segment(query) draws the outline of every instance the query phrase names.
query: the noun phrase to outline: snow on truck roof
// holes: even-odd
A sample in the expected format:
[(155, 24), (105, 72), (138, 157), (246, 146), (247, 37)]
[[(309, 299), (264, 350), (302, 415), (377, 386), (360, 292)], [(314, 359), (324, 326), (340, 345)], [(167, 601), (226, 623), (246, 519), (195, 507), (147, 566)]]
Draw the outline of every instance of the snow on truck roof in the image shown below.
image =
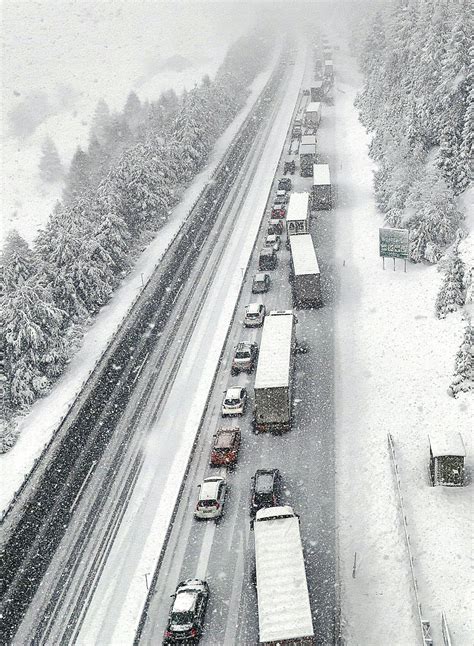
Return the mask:
[(466, 452), (463, 440), (461, 435), (458, 431), (450, 434), (437, 434), (439, 433), (429, 435), (430, 446), (433, 457), (452, 456), (466, 457)]
[(309, 198), (309, 192), (302, 192), (300, 193), (292, 193), (290, 196), (286, 218), (287, 222), (291, 221), (302, 220), (306, 220), (308, 216)]
[(256, 389), (288, 387), (293, 337), (294, 316), (292, 310), (281, 312), (270, 312), (266, 317), (264, 322), (254, 387)]
[(320, 272), (318, 263), (314, 248), (313, 242), (310, 234), (298, 234), (289, 236), (292, 262), (295, 276), (319, 274)]
[(313, 186), (327, 185), (331, 185), (329, 168), (329, 164), (313, 164)]
[(316, 145), (313, 143), (309, 144), (308, 143), (304, 144), (301, 144), (299, 148), (299, 152), (300, 156), (303, 155), (307, 154), (314, 155), (316, 154)]
[(320, 112), (321, 103), (319, 102), (309, 102), (306, 108), (306, 113)]
[(303, 135), (301, 138), (301, 145), (312, 145), (316, 146), (317, 141), (315, 135)]
[[(309, 637), (314, 635), (303, 554), (302, 549), (298, 517), (290, 514), (285, 514), (284, 518), (267, 519), (263, 522), (255, 522), (255, 536), (258, 608), (259, 622), (259, 641), (276, 643), (286, 639), (291, 640), (302, 636)], [(292, 512), (291, 508), (281, 507), (276, 509)], [(275, 515), (271, 508), (265, 512)]]

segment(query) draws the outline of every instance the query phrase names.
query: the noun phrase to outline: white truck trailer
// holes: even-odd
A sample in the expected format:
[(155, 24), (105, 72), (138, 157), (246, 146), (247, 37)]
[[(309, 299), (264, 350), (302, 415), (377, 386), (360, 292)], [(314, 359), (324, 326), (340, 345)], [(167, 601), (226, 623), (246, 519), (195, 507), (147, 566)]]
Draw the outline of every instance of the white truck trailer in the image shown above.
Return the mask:
[(254, 417), (254, 429), (256, 433), (264, 431), (283, 431), (290, 430), (292, 421), (294, 352), (296, 345), (296, 318), (292, 310), (272, 311), (265, 317), (262, 335), (254, 387), (255, 402)]
[(314, 164), (313, 169), (312, 203), (312, 209), (317, 210), (332, 209), (332, 198), (331, 183), (329, 165), (325, 164)]
[(302, 135), (301, 138), (301, 142), (300, 140), (301, 145), (312, 145), (316, 146), (317, 142), (316, 136), (314, 135)]
[(287, 212), (286, 222), (288, 238), (295, 234), (308, 233), (309, 229), (309, 215), (310, 207), (309, 192), (290, 193), (290, 196)]
[(294, 307), (318, 307), (322, 305), (320, 278), (320, 272), (312, 238), (310, 234), (303, 234), (301, 235), (293, 235), (290, 239), (291, 258), (290, 273), (290, 281), (292, 288)]
[(321, 102), (310, 102), (307, 106), (305, 112), (305, 125), (310, 127), (317, 128), (319, 125), (321, 118)]
[(277, 645), (281, 646), (314, 645), (315, 641), (300, 531), (299, 519), (290, 506), (264, 508), (257, 512), (254, 525), (257, 594), (259, 625), (259, 645), (264, 646)]

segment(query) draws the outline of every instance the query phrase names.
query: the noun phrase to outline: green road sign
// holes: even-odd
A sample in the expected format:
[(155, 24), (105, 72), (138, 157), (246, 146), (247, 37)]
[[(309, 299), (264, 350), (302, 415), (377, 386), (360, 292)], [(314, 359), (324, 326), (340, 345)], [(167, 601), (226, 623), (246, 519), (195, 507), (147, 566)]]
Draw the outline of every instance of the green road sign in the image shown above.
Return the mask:
[(407, 259), (409, 254), (409, 233), (408, 229), (384, 228), (379, 228), (379, 255), (382, 257), (389, 257)]

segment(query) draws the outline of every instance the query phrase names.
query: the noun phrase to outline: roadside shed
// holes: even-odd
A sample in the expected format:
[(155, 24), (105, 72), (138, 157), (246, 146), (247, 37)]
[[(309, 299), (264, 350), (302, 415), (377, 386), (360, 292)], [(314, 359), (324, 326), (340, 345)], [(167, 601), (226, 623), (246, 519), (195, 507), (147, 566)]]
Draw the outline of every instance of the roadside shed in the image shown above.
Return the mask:
[(443, 433), (429, 434), (430, 454), (430, 473), (432, 485), (435, 486), (441, 485), (448, 486), (463, 486), (464, 482), (464, 475), (466, 451), (462, 437), (459, 432)]

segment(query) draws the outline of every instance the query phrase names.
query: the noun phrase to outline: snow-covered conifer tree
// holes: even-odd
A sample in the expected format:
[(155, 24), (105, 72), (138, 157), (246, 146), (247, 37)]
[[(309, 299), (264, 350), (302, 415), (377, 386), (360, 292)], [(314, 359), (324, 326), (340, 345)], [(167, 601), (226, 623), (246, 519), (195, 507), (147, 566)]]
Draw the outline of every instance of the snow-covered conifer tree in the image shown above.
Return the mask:
[(437, 297), (436, 304), (436, 314), (438, 318), (445, 318), (448, 313), (453, 312), (463, 305), (465, 301), (463, 280), (464, 278), (464, 265), (456, 248), (453, 253), (445, 273), (443, 283)]
[(57, 182), (63, 178), (64, 171), (56, 146), (50, 136), (47, 136), (42, 145), (42, 153), (39, 166), (40, 177), (42, 181), (49, 183)]
[(111, 120), (111, 116), (109, 108), (106, 102), (102, 99), (100, 99), (95, 110), (91, 127), (91, 137), (94, 135), (102, 146), (106, 143), (107, 131)]
[(457, 353), (455, 363), (455, 370), (453, 380), (449, 388), (449, 393), (455, 397), (461, 392), (468, 392), (474, 390), (474, 326), (469, 322), (465, 329), (463, 341)]
[(16, 230), (11, 230), (8, 235), (5, 242), (2, 255), (3, 273), (4, 282), (7, 292), (11, 292), (20, 286), (34, 274), (36, 270), (35, 260), (27, 242), (20, 236)]
[(64, 199), (69, 202), (77, 198), (86, 196), (91, 191), (91, 178), (88, 154), (78, 147), (72, 159), (69, 171), (66, 178), (66, 183), (64, 191)]

